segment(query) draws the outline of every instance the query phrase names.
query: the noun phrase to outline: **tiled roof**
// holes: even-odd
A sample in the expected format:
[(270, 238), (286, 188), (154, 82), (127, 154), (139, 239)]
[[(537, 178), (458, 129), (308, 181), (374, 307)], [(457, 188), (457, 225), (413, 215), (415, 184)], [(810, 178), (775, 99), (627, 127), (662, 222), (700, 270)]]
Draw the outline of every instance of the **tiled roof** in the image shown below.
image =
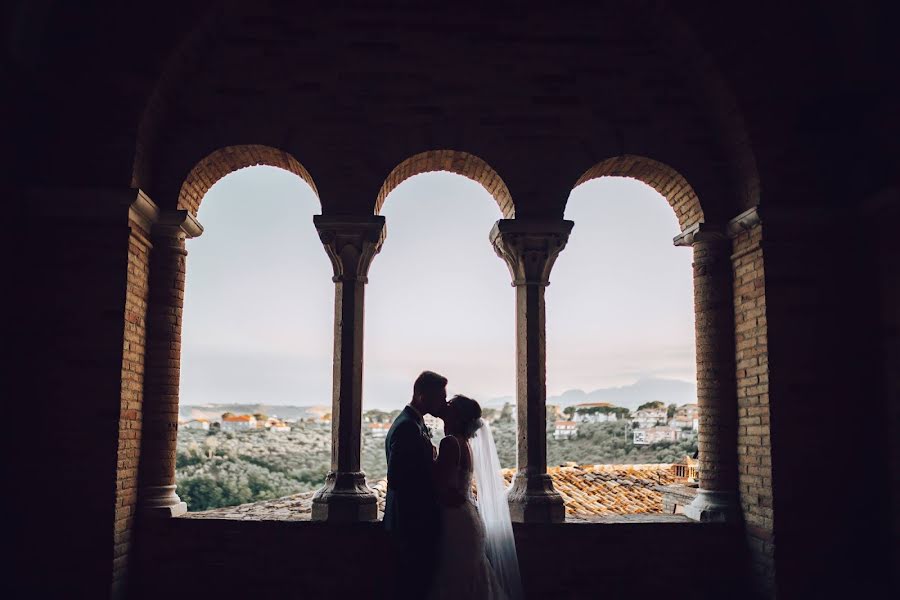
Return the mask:
[[(677, 482), (669, 464), (605, 465), (570, 465), (547, 468), (555, 488), (563, 497), (567, 516), (595, 516), (658, 513), (662, 512), (662, 494), (654, 487)], [(510, 481), (515, 470), (509, 469), (504, 471), (505, 478)]]
[(225, 417), (224, 416), (223, 421), (230, 422), (249, 422), (250, 420), (255, 418), (249, 415), (235, 415), (231, 416)]
[(587, 403), (580, 403), (575, 405), (576, 408), (583, 408), (604, 407), (613, 408), (614, 406), (613, 404), (605, 402), (591, 402)]
[[(571, 465), (547, 468), (556, 489), (562, 495), (568, 518), (657, 513), (662, 513), (662, 493), (654, 488), (659, 485), (670, 485), (677, 482), (670, 464), (604, 465)], [(281, 519), (286, 520), (306, 520), (310, 518), (312, 499), (316, 492), (308, 492), (271, 500), (189, 514), (194, 518), (217, 518), (247, 520)], [(377, 497), (379, 519), (383, 513), (387, 485), (385, 480), (379, 480), (370, 484)], [(515, 469), (505, 469), (502, 474), (509, 484), (514, 474)]]

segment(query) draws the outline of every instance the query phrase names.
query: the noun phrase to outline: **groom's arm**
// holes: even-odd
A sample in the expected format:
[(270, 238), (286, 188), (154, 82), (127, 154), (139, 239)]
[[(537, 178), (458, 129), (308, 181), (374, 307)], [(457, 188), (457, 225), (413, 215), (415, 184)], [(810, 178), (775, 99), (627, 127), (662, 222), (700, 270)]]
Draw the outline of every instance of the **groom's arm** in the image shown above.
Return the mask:
[(387, 477), (392, 488), (399, 490), (406, 488), (410, 485), (421, 485), (423, 465), (421, 459), (422, 450), (419, 429), (413, 422), (407, 422), (396, 429), (393, 433), (390, 443), (390, 460), (388, 466)]

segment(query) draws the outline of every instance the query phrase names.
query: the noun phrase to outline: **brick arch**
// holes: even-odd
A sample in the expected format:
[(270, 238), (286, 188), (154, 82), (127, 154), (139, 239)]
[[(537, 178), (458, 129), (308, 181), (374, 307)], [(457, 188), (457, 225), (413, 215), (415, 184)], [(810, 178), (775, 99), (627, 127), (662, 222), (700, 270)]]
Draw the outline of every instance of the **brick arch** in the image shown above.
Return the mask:
[(237, 145), (224, 147), (208, 155), (195, 165), (184, 181), (179, 192), (177, 205), (179, 209), (185, 209), (196, 215), (203, 197), (218, 180), (233, 172), (246, 167), (262, 165), (277, 167), (297, 175), (307, 183), (318, 197), (318, 191), (310, 174), (290, 153), (271, 147), (262, 145)]
[(604, 160), (590, 168), (579, 178), (574, 187), (600, 177), (609, 176), (626, 177), (636, 179), (648, 185), (664, 196), (674, 211), (682, 231), (695, 224), (704, 221), (704, 214), (698, 197), (694, 189), (682, 175), (668, 165), (645, 157), (633, 155), (621, 155)]
[(442, 171), (454, 173), (468, 178), (482, 185), (495, 200), (504, 218), (515, 218), (515, 207), (509, 189), (497, 172), (479, 157), (465, 152), (452, 150), (435, 150), (420, 153), (408, 158), (395, 167), (386, 178), (377, 196), (375, 207), (375, 214), (380, 214), (387, 196), (400, 184), (407, 179), (419, 174)]

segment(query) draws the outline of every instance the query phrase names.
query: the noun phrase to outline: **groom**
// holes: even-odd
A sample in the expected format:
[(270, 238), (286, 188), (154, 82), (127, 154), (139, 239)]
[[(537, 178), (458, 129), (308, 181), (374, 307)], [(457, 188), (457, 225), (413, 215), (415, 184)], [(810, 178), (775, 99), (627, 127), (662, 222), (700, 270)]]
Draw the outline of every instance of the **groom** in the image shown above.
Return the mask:
[(398, 561), (395, 580), (396, 593), (402, 598), (419, 599), (427, 597), (437, 564), (437, 545), (440, 534), (440, 512), (432, 478), (432, 464), (436, 451), (431, 441), (431, 433), (424, 423), (424, 414), (442, 417), (446, 404), (446, 378), (430, 370), (419, 375), (414, 384), (412, 400), (394, 421), (386, 437), (385, 448), (388, 468), (387, 473), (388, 482), (384, 518), (385, 527), (395, 541)]

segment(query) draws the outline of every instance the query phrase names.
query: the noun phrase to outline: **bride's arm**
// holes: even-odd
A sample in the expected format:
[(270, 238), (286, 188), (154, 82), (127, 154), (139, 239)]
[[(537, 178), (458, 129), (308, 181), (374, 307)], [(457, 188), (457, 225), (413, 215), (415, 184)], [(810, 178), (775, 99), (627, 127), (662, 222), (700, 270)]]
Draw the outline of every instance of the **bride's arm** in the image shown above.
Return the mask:
[(441, 440), (437, 459), (434, 463), (433, 473), (434, 483), (438, 496), (438, 501), (442, 504), (448, 506), (460, 506), (465, 500), (464, 495), (457, 489), (458, 483), (458, 469), (460, 462), (460, 446), (458, 440), (452, 436), (447, 436)]

